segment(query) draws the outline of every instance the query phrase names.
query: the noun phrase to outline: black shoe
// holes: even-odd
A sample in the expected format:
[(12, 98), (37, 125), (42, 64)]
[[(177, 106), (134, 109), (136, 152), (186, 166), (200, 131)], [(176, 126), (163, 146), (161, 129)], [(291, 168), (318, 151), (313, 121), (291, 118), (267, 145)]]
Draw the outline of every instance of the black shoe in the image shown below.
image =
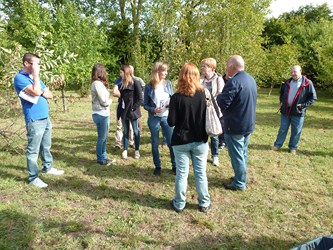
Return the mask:
[(172, 169), (173, 174), (176, 175), (176, 168), (174, 166)]
[(226, 145), (223, 141), (222, 143), (220, 143), (218, 147), (220, 148), (218, 149), (223, 149)]
[(160, 176), (161, 172), (161, 168), (155, 168), (154, 172), (153, 173), (154, 176)]
[(235, 187), (231, 184), (223, 184), (224, 188), (228, 190), (235, 191), (245, 191), (245, 188), (239, 188)]
[(114, 148), (116, 149), (114, 150), (120, 150), (121, 149), (119, 145), (118, 147), (117, 144)]
[(184, 212), (183, 211), (183, 209), (179, 209), (174, 206), (173, 201), (172, 199), (171, 201), (171, 206), (175, 212), (176, 211), (178, 213)]
[(199, 211), (204, 213), (208, 213), (208, 211), (210, 208), (210, 206), (207, 207), (199, 206)]
[(133, 144), (129, 145), (130, 148), (135, 149), (135, 146), (136, 145)]

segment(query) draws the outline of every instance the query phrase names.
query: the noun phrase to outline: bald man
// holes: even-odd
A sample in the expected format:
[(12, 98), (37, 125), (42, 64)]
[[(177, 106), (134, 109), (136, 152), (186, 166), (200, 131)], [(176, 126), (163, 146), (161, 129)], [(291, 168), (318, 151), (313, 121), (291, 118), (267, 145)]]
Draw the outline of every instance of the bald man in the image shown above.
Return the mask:
[(236, 191), (236, 190), (243, 191), (246, 189), (247, 179), (248, 146), (251, 134), (254, 130), (256, 113), (257, 87), (255, 80), (248, 73), (244, 71), (244, 61), (242, 57), (238, 55), (234, 55), (228, 58), (226, 66), (226, 78), (229, 79), (221, 94), (217, 96), (217, 102), (223, 114), (224, 120), (224, 137), (234, 172), (234, 176), (231, 183), (225, 183), (224, 186), (226, 189)]
[(288, 145), (290, 153), (295, 154), (298, 147), (298, 145), (301, 134), (307, 107), (313, 104), (317, 99), (316, 92), (314, 87), (312, 81), (308, 79), (304, 76), (302, 76), (302, 68), (298, 65), (294, 65), (291, 72), (292, 77), (282, 84), (280, 90), (280, 110), (281, 114), (280, 119), (280, 126), (276, 140), (272, 148), (275, 151), (279, 150), (283, 145), (287, 135), (290, 124), (291, 126), (291, 133), (289, 143)]

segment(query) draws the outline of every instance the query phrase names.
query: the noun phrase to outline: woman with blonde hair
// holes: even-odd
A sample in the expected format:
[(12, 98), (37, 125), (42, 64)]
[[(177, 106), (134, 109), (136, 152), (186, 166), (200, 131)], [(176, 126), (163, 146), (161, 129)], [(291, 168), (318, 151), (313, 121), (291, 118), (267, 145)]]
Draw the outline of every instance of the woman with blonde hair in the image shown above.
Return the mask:
[(176, 92), (171, 98), (169, 106), (168, 124), (174, 127), (171, 143), (175, 156), (177, 169), (175, 183), (175, 196), (172, 202), (173, 209), (177, 212), (182, 212), (186, 204), (186, 196), (187, 182), (189, 170), (190, 160), (192, 160), (196, 186), (198, 197), (199, 211), (207, 213), (210, 206), (210, 197), (208, 191), (208, 183), (206, 174), (206, 170), (208, 150), (208, 136), (205, 129), (206, 101), (204, 87), (200, 82), (200, 74), (198, 69), (194, 64), (186, 63), (183, 66), (179, 75), (178, 83), (176, 87)]
[(124, 132), (123, 138), (124, 150), (122, 153), (122, 158), (126, 160), (128, 155), (127, 153), (129, 141), (129, 123), (131, 123), (133, 129), (134, 135), (135, 152), (134, 156), (135, 160), (140, 158), (139, 148), (140, 146), (140, 131), (138, 125), (138, 120), (141, 116), (141, 112), (140, 107), (143, 103), (142, 91), (140, 82), (133, 78), (132, 71), (129, 65), (123, 65), (120, 71), (120, 74), (122, 81), (118, 88), (114, 88), (113, 95), (118, 97), (117, 119), (121, 118)]
[[(200, 80), (203, 85), (208, 89), (216, 101), (217, 96), (221, 93), (223, 89), (225, 84), (222, 76), (216, 72), (216, 68), (217, 64), (216, 60), (213, 58), (206, 58), (201, 61), (202, 76)], [(212, 162), (213, 166), (219, 166), (219, 151), (218, 153), (219, 145), (219, 136), (211, 136), (210, 139), (211, 143), (210, 148), (211, 148)]]
[(98, 137), (97, 136), (96, 149), (97, 163), (104, 165), (109, 165), (115, 161), (107, 157), (106, 148), (106, 144), (108, 136), (109, 129), (110, 123), (110, 108), (111, 102), (109, 90), (109, 84), (107, 80), (107, 75), (106, 70), (104, 65), (98, 63), (93, 66), (92, 70), (91, 85), (92, 109), (92, 116), (93, 120), (96, 125)]
[(176, 174), (176, 167), (174, 154), (171, 145), (171, 137), (173, 132), (173, 128), (168, 125), (167, 120), (168, 115), (169, 111), (168, 106), (169, 106), (170, 98), (174, 93), (171, 81), (165, 79), (168, 73), (168, 69), (167, 65), (161, 62), (155, 63), (151, 74), (151, 78), (149, 83), (145, 86), (144, 95), (144, 107), (148, 112), (148, 125), (151, 135), (150, 139), (151, 141), (153, 160), (155, 166), (154, 173), (155, 176), (159, 176), (161, 173), (161, 163), (158, 146), (159, 146), (159, 132), (162, 127), (162, 133), (166, 141), (169, 148), (171, 160), (172, 167), (172, 171)]

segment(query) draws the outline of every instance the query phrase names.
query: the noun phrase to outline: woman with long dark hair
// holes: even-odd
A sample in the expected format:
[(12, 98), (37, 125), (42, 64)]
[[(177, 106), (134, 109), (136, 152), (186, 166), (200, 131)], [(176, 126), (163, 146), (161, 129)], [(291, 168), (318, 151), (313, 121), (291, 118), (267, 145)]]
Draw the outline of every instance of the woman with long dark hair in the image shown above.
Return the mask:
[(110, 109), (111, 101), (109, 91), (109, 84), (107, 80), (107, 75), (106, 70), (104, 65), (98, 63), (93, 66), (92, 70), (91, 85), (92, 109), (92, 116), (93, 120), (96, 125), (98, 137), (97, 136), (96, 149), (97, 163), (104, 165), (109, 165), (116, 161), (107, 157), (106, 146), (110, 124)]

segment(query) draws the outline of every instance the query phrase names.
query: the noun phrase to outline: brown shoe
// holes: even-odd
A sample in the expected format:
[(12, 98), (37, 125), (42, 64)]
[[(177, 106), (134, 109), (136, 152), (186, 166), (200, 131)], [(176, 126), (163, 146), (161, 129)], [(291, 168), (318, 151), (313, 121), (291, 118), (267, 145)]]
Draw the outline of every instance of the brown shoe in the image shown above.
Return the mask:
[(289, 152), (292, 154), (296, 155), (296, 150), (290, 150)]

